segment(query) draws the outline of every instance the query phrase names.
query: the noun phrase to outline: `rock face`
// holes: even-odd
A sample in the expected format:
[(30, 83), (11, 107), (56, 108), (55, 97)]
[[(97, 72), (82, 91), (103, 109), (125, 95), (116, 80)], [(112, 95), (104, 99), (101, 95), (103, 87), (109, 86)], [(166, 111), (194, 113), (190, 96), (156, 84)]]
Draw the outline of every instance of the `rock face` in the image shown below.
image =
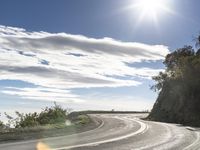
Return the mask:
[(158, 90), (159, 90), (159, 94), (157, 99), (150, 114), (149, 113), (148, 119), (156, 121), (160, 121), (167, 122), (184, 124), (185, 125), (200, 126), (200, 56), (198, 53), (199, 51), (195, 53), (191, 47), (185, 47), (178, 50), (166, 56), (164, 63), (166, 66), (166, 70), (164, 73), (160, 73), (157, 77), (154, 77), (154, 80), (158, 83), (153, 87)]
[(199, 92), (193, 95), (186, 92), (185, 91), (181, 85), (167, 85), (165, 86), (164, 86), (157, 99), (155, 103), (151, 112), (148, 117), (151, 120), (167, 122), (175, 123), (179, 123), (187, 125), (200, 126), (200, 89), (198, 89)]

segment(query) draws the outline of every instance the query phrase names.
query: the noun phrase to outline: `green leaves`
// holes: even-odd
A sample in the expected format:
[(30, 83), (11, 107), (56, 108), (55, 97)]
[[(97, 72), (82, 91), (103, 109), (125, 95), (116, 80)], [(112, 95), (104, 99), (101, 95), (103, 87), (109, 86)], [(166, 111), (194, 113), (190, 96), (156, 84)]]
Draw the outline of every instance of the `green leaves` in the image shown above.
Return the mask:
[(158, 83), (154, 85), (150, 88), (155, 91), (160, 91), (162, 88), (164, 84), (164, 83), (167, 79), (168, 75), (166, 73), (160, 72), (158, 76), (153, 77), (153, 81), (154, 80)]
[(150, 88), (156, 91), (160, 91), (165, 83), (170, 81), (171, 80), (183, 79), (188, 72), (190, 72), (189, 69), (194, 65), (190, 63), (194, 60), (199, 58), (192, 47), (193, 46), (185, 46), (182, 48), (180, 48), (173, 52), (167, 55), (163, 63), (165, 64), (166, 68), (165, 72), (160, 72), (158, 76), (153, 77), (153, 80), (157, 81), (156, 82), (156, 84)]

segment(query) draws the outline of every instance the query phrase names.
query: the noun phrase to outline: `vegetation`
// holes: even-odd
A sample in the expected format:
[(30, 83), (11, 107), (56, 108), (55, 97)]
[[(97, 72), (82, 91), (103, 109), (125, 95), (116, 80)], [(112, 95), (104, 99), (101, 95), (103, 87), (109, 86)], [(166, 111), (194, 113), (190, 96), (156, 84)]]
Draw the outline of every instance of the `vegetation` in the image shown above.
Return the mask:
[(151, 88), (159, 92), (158, 97), (148, 118), (152, 120), (170, 122), (185, 124), (189, 125), (200, 126), (200, 67), (200, 49), (198, 49), (200, 45), (200, 35), (197, 39), (196, 49), (191, 46), (185, 46), (174, 51), (166, 56), (165, 61), (163, 62), (166, 67), (165, 71), (160, 73), (158, 76), (152, 77), (157, 83)]
[(77, 113), (70, 113), (70, 110), (63, 109), (63, 108), (55, 103), (54, 102), (54, 106), (50, 107), (47, 107), (44, 109), (39, 113), (33, 112), (35, 113), (26, 113), (28, 114), (21, 113), (17, 111), (15, 112), (16, 116), (17, 117), (10, 116), (9, 114), (5, 113), (3, 114), (7, 117), (8, 121), (5, 125), (1, 120), (0, 123), (0, 143), (2, 142), (14, 140), (34, 139), (48, 137), (56, 136), (65, 135), (71, 134), (75, 132), (83, 131), (94, 128), (98, 125), (90, 119), (90, 118), (87, 114)]
[[(4, 124), (1, 120), (0, 122), (0, 129), (1, 131), (4, 127)], [(1, 113), (0, 115), (1, 117)]]
[(0, 130), (4, 128), (4, 125), (2, 121), (0, 121)]
[(69, 112), (65, 109), (64, 109), (60, 106), (55, 103), (54, 102), (54, 106), (50, 107), (47, 107), (39, 113), (36, 112), (32, 113), (26, 113), (28, 114), (21, 113), (17, 111), (15, 113), (17, 117), (13, 117), (9, 115), (6, 112), (5, 115), (8, 120), (7, 126), (9, 127), (20, 128), (27, 128), (31, 127), (40, 126), (51, 124), (58, 124), (65, 123), (67, 116)]

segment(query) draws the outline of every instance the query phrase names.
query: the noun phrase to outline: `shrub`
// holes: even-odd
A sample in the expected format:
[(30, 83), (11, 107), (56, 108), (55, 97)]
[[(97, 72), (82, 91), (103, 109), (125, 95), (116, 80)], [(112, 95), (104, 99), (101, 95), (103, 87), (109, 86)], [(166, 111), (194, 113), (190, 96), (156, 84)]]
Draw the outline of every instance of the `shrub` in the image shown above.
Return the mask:
[[(52, 124), (65, 123), (65, 122), (67, 118), (68, 111), (55, 103), (54, 102), (54, 106), (50, 107), (46, 107), (44, 110), (39, 113), (33, 112), (35, 113), (29, 113), (27, 114), (21, 113), (17, 111), (15, 113), (17, 117), (15, 118), (11, 116), (6, 113), (5, 114), (8, 120), (8, 122), (7, 126), (11, 127), (20, 128), (33, 127), (43, 125)], [(0, 123), (0, 129), (1, 127), (1, 121)]]
[(88, 121), (90, 121), (88, 116), (86, 115), (79, 115), (77, 118), (77, 122), (75, 123), (80, 124), (86, 124), (90, 122)]
[(31, 127), (38, 126), (39, 124), (38, 120), (37, 122), (38, 118), (38, 114), (36, 112), (32, 113), (24, 114), (17, 112), (16, 113), (17, 117), (18, 115), (18, 119), (17, 119), (15, 124), (15, 128), (20, 128)]
[(5, 126), (3, 122), (1, 120), (0, 122), (0, 130), (4, 128)]
[(66, 121), (67, 117), (67, 113), (68, 113), (66, 109), (64, 109), (60, 106), (55, 103), (54, 102), (54, 106), (49, 108), (47, 107), (39, 114), (37, 120), (39, 123), (40, 124), (42, 125), (49, 124), (64, 123)]

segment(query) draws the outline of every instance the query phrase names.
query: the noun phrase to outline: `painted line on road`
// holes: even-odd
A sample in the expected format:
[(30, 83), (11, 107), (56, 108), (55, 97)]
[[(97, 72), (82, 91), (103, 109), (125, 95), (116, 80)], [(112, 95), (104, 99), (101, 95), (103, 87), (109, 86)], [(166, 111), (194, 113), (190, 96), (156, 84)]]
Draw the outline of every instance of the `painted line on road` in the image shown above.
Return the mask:
[[(165, 144), (171, 140), (172, 134), (170, 128), (170, 126), (165, 123), (152, 122), (155, 124), (157, 124), (163, 126), (165, 129), (166, 127), (167, 132), (165, 133), (167, 133), (166, 137), (162, 140), (158, 140), (159, 142), (158, 143), (150, 144), (146, 144), (145, 146), (137, 148), (131, 149), (132, 150), (137, 150), (152, 149), (156, 149), (152, 147), (155, 147)], [(163, 147), (162, 149), (164, 149)]]
[[(97, 127), (91, 130), (86, 131), (78, 133), (70, 134), (72, 135), (66, 135), (69, 136), (76, 134), (76, 135), (85, 134), (86, 133), (95, 131), (103, 127), (105, 123), (102, 118), (101, 120), (100, 117), (98, 117), (101, 121), (101, 124)], [(96, 115), (96, 117), (97, 117), (97, 116)], [(56, 137), (55, 136), (55, 138), (56, 138)]]
[(191, 144), (184, 148), (183, 150), (187, 150), (197, 145), (198, 143), (199, 145), (200, 137), (200, 133), (198, 132), (196, 132), (196, 136), (197, 136), (196, 140)]
[[(175, 132), (174, 131), (177, 131), (178, 128), (175, 126), (167, 123), (155, 122), (154, 123), (161, 125), (167, 129), (169, 131), (165, 132), (168, 133), (168, 134), (163, 141), (161, 141), (158, 143), (151, 144), (141, 147), (132, 149), (132, 150), (136, 150), (153, 149), (159, 150), (168, 149), (172, 149), (172, 146), (174, 146), (178, 144), (178, 143), (180, 144), (182, 138), (184, 138), (184, 135), (183, 135), (179, 133), (179, 136), (173, 136), (173, 134), (176, 135), (178, 134)], [(200, 132), (196, 132), (196, 140), (186, 147), (182, 149), (184, 150), (192, 150), (199, 144), (200, 140)], [(173, 132), (172, 131), (173, 128)], [(175, 129), (177, 130), (174, 130)]]
[(112, 142), (118, 141), (124, 139), (140, 134), (141, 134), (148, 130), (148, 125), (138, 120), (134, 119), (126, 118), (127, 121), (127, 119), (129, 120), (137, 122), (139, 125), (140, 123), (140, 128), (136, 131), (132, 133), (122, 136), (106, 140), (99, 141), (95, 142), (88, 143), (75, 145), (64, 147), (56, 148), (52, 150), (64, 150), (74, 148), (83, 147), (90, 146), (94, 146), (107, 143)]
[(54, 137), (52, 137), (40, 139), (31, 140), (23, 141), (8, 143), (6, 143), (0, 144), (0, 148), (3, 146), (7, 146), (18, 145), (32, 143), (36, 143), (47, 140), (55, 140), (59, 138), (63, 138), (75, 135), (78, 135), (86, 133), (95, 131), (103, 127), (105, 123), (104, 122), (102, 119), (99, 118), (101, 117), (94, 116), (96, 117), (101, 120), (101, 124), (97, 127), (91, 130), (86, 131), (78, 133), (74, 133), (69, 135), (65, 135)]

